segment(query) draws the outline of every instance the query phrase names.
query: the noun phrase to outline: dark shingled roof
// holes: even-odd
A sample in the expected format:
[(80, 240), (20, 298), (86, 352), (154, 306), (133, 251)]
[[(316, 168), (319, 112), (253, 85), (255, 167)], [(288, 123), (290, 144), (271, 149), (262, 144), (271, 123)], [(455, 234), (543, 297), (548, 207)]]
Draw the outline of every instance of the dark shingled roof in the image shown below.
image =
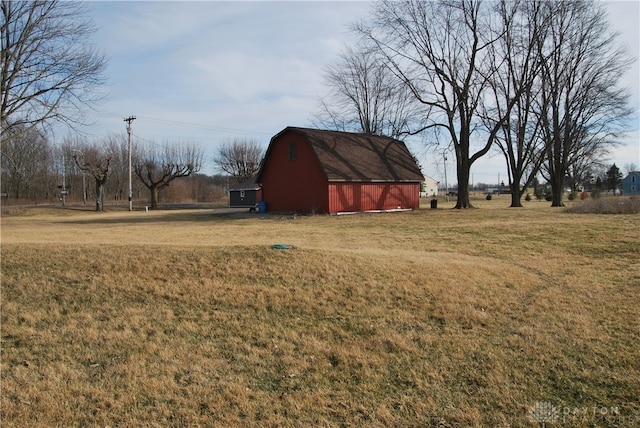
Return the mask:
[(229, 190), (259, 190), (260, 188), (259, 184), (256, 183), (256, 177), (252, 177), (252, 178), (246, 180), (240, 183), (231, 184), (229, 187)]
[(293, 127), (288, 127), (273, 137), (272, 141), (287, 132), (294, 132), (305, 135), (319, 162), (324, 171), (328, 181), (351, 181), (362, 182), (375, 181), (388, 182), (392, 181), (419, 182), (425, 180), (415, 160), (403, 142), (388, 137), (363, 134)]

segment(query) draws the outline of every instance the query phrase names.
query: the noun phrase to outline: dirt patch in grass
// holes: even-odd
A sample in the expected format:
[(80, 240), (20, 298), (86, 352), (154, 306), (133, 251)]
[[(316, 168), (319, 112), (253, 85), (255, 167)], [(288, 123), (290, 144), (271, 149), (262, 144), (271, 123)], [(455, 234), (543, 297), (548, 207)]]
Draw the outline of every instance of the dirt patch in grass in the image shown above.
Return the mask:
[[(640, 417), (640, 353), (638, 237), (638, 216), (587, 217), (545, 209), (526, 210), (484, 209), (461, 212), (446, 210), (340, 217), (202, 219), (202, 213), (168, 213), (140, 221), (124, 213), (98, 214), (14, 216), (2, 222), (2, 426), (354, 426), (536, 426), (531, 410), (541, 403), (551, 403), (568, 426), (636, 426)], [(271, 249), (273, 243), (288, 243), (290, 250)]]

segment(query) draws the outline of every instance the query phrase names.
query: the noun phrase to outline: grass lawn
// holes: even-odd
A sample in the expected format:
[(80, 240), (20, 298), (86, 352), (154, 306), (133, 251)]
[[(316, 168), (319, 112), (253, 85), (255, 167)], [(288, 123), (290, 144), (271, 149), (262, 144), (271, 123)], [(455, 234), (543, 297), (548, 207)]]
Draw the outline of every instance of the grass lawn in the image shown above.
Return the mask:
[[(475, 200), (478, 210), (450, 210), (454, 203), (439, 202), (439, 208), (400, 213), (326, 216), (223, 215), (214, 210), (112, 211), (101, 213), (69, 209), (30, 209), (4, 214), (1, 225), (1, 421), (3, 427), (96, 426), (254, 426), (493, 427), (500, 426), (635, 427), (640, 425), (640, 214), (572, 214), (543, 202), (527, 202), (522, 209), (509, 209), (507, 199)], [(288, 244), (290, 249), (272, 249), (275, 243)]]

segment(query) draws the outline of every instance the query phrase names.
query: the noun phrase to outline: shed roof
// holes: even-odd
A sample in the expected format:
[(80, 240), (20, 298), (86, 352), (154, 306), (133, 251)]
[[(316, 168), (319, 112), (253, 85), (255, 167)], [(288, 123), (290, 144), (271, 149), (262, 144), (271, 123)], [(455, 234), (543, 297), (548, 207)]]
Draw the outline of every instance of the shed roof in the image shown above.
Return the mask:
[(260, 189), (260, 185), (256, 183), (256, 179), (257, 178), (253, 177), (242, 182), (230, 185), (228, 189), (232, 191), (249, 190), (258, 190)]
[[(288, 132), (294, 132), (305, 136), (328, 180), (329, 181), (343, 181), (422, 182), (424, 178), (415, 160), (403, 142), (389, 137), (355, 133), (294, 127), (288, 127), (272, 138), (270, 146), (280, 136)], [(268, 161), (269, 149), (264, 159)], [(261, 169), (258, 179), (263, 174)]]

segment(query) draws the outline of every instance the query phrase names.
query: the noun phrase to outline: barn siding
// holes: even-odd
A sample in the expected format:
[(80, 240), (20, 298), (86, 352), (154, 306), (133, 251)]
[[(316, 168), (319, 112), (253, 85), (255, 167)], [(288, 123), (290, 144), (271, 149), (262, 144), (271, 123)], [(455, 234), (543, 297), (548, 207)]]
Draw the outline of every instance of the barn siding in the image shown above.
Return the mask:
[[(266, 203), (267, 211), (328, 213), (404, 209), (418, 209), (420, 182), (424, 179), (403, 143), (383, 137), (296, 128), (287, 128), (272, 139), (258, 177), (262, 187), (262, 200)], [(297, 144), (293, 149), (291, 143)]]
[(388, 210), (400, 208), (405, 209), (419, 209), (419, 183), (352, 183), (333, 182), (329, 184), (329, 212), (333, 213), (340, 212), (350, 212), (380, 210)]
[[(313, 151), (309, 146), (304, 136), (296, 133), (289, 133), (281, 136), (278, 140), (273, 142), (270, 150), (268, 162), (265, 166), (262, 176), (262, 196), (268, 211), (293, 212), (328, 212), (327, 181)], [(290, 143), (296, 143), (295, 160), (290, 160)]]

